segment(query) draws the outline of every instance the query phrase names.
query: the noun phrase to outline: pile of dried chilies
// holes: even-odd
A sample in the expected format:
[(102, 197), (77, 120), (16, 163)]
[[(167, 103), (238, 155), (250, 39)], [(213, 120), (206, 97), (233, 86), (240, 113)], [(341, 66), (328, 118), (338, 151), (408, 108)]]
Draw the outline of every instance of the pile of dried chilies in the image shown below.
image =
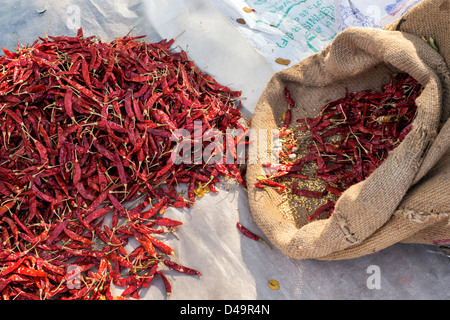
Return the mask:
[[(161, 277), (169, 295), (172, 287), (164, 270), (173, 269), (187, 274), (200, 275), (198, 271), (180, 265), (163, 238), (181, 223), (161, 216), (167, 207), (191, 207), (195, 199), (194, 191), (199, 182), (218, 193), (214, 186), (224, 174), (245, 184), (236, 164), (175, 164), (170, 160), (175, 143), (171, 134), (177, 129), (194, 130), (194, 121), (201, 121), (203, 131), (210, 128), (224, 132), (230, 128), (241, 129), (238, 98), (240, 93), (218, 83), (210, 76), (200, 71), (184, 52), (174, 52), (169, 49), (174, 40), (150, 43), (128, 36), (106, 43), (94, 36), (84, 37), (81, 28), (75, 37), (60, 36), (40, 38), (31, 45), (11, 52), (3, 48), (5, 55), (0, 57), (1, 74), (0, 83), (0, 299), (113, 299), (111, 284), (124, 288), (121, 297), (139, 298), (140, 288), (149, 288), (154, 276)], [(188, 199), (175, 188), (188, 185)], [(132, 238), (139, 245), (131, 252), (126, 246)]]
[[(417, 107), (415, 101), (421, 90), (421, 85), (409, 75), (402, 73), (392, 75), (390, 82), (378, 90), (365, 90), (358, 92), (346, 92), (344, 97), (326, 104), (317, 117), (297, 119), (297, 125), (291, 125), (291, 109), (297, 106), (292, 97), (287, 86), (284, 93), (288, 106), (284, 119), (284, 124), (278, 135), (282, 144), (282, 149), (279, 154), (279, 163), (263, 163), (266, 174), (259, 176), (255, 186), (259, 188), (274, 187), (281, 193), (290, 194), (290, 199), (295, 201), (302, 197), (322, 200), (321, 205), (308, 215), (309, 223), (323, 214), (324, 219), (332, 214), (337, 198), (349, 187), (367, 178), (386, 158), (391, 150), (395, 148), (411, 130)], [(302, 181), (317, 181), (315, 190), (298, 187)]]

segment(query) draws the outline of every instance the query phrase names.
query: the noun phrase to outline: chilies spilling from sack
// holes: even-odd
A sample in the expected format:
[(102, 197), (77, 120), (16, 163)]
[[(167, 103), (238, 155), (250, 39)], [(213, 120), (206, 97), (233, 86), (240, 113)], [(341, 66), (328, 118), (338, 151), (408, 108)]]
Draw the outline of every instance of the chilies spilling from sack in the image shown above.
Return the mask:
[[(168, 297), (172, 289), (164, 270), (168, 268), (192, 275), (201, 275), (198, 271), (173, 262), (174, 252), (164, 241), (166, 235), (182, 223), (161, 216), (168, 206), (180, 208), (191, 207), (195, 200), (195, 188), (201, 183), (216, 193), (215, 185), (221, 176), (226, 175), (246, 185), (236, 163), (217, 164), (173, 163), (170, 156), (175, 144), (171, 139), (175, 129), (184, 129), (193, 135), (194, 121), (200, 122), (202, 129), (210, 128), (223, 132), (229, 129), (242, 129), (239, 97), (241, 93), (220, 84), (210, 76), (201, 72), (183, 51), (173, 53), (169, 48), (174, 40), (149, 43), (128, 36), (106, 43), (94, 36), (84, 37), (81, 28), (75, 37), (58, 36), (39, 39), (29, 47), (19, 47), (15, 53), (3, 48), (5, 55), (0, 57), (2, 72), (0, 79), (0, 238), (0, 298), (5, 299), (112, 299), (111, 283), (124, 288), (120, 297), (139, 298), (140, 289), (149, 287), (154, 276), (163, 278)], [(131, 253), (124, 249), (131, 238), (139, 244)], [(182, 184), (188, 186), (187, 198), (175, 188)], [(111, 224), (104, 223), (108, 214), (111, 214)]]
[[(288, 107), (278, 137), (283, 141), (278, 164), (268, 163), (262, 164), (267, 174), (259, 176), (255, 186), (259, 188), (274, 188), (281, 193), (288, 194), (291, 201), (297, 201), (299, 197), (321, 199), (321, 203), (308, 217), (309, 222), (319, 217), (322, 213), (326, 213), (328, 217), (332, 214), (336, 200), (349, 187), (364, 180), (387, 158), (389, 154), (407, 135), (411, 130), (417, 107), (415, 101), (423, 88), (417, 81), (407, 74), (400, 73), (392, 76), (390, 82), (378, 90), (365, 90), (357, 92), (351, 92), (347, 90), (344, 97), (325, 104), (317, 117), (297, 119), (295, 124), (291, 123), (291, 113), (293, 108), (299, 108), (301, 101), (294, 101), (287, 85), (284, 92)], [(320, 183), (320, 190), (310, 190), (298, 187), (300, 183), (315, 181)], [(314, 165), (314, 174), (305, 174), (305, 165)]]

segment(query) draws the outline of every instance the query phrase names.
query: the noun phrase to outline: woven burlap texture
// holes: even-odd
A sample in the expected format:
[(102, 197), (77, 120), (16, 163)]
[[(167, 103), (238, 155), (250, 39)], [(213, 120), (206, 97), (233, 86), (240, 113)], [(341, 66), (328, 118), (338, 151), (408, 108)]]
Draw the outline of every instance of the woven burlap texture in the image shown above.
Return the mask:
[[(283, 197), (274, 190), (254, 188), (254, 184), (262, 171), (260, 162), (248, 163), (247, 174), (249, 204), (253, 218), (269, 240), (284, 253), (292, 258), (333, 260), (353, 258), (376, 252), (398, 242), (431, 243), (436, 240), (450, 238), (449, 216), (450, 212), (450, 123), (448, 119), (450, 104), (450, 76), (444, 57), (422, 39), (422, 35), (431, 36), (448, 57), (448, 26), (450, 18), (448, 1), (425, 1), (402, 20), (382, 30), (369, 28), (350, 28), (338, 34), (331, 44), (322, 51), (274, 75), (263, 92), (255, 109), (251, 127), (255, 131), (278, 129), (286, 105), (283, 90), (287, 84), (297, 105), (293, 115), (293, 119), (308, 116), (316, 116), (323, 105), (342, 96), (346, 87), (350, 90), (377, 89), (389, 80), (389, 74), (396, 72), (407, 72), (423, 85), (423, 91), (416, 101), (418, 109), (411, 133), (366, 180), (347, 189), (336, 203), (335, 210), (330, 218), (307, 223), (305, 219), (291, 218), (292, 212), (301, 215), (297, 208), (280, 206)], [(421, 34), (421, 25), (429, 25), (438, 20), (445, 22), (443, 27), (436, 26), (431, 34)], [(252, 144), (249, 152), (261, 155), (264, 150), (257, 150), (259, 144)], [(430, 8), (443, 8), (441, 4), (446, 4), (445, 10), (436, 11), (435, 15), (428, 14)], [(404, 27), (418, 24), (412, 32), (400, 31)]]

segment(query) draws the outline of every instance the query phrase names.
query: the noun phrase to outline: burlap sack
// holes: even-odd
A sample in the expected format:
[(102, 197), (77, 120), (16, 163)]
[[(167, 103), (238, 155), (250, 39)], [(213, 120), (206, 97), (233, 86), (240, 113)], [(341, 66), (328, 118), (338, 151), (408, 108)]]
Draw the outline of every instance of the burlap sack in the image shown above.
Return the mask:
[[(382, 30), (367, 28), (350, 28), (337, 35), (333, 42), (322, 51), (289, 68), (275, 74), (258, 101), (251, 127), (256, 131), (275, 129), (280, 126), (282, 113), (287, 109), (282, 90), (287, 84), (298, 106), (293, 113), (293, 118), (316, 116), (323, 105), (342, 96), (345, 88), (355, 91), (366, 89), (379, 89), (382, 84), (387, 83), (389, 74), (399, 71), (408, 73), (425, 87), (417, 100), (418, 112), (409, 135), (366, 180), (353, 186), (344, 192), (337, 202), (334, 213), (330, 218), (307, 223), (307, 216), (292, 205), (279, 206), (283, 197), (274, 190), (254, 188), (256, 177), (262, 173), (260, 161), (248, 164), (247, 173), (249, 204), (253, 218), (269, 240), (284, 253), (293, 258), (330, 260), (354, 258), (376, 252), (398, 242), (404, 242), (432, 244), (437, 240), (450, 239), (450, 120), (450, 75), (446, 62), (450, 62), (450, 0), (424, 0), (400, 20)], [(431, 36), (439, 47), (439, 53), (423, 40), (422, 36)], [(258, 144), (251, 144), (250, 153), (258, 154)]]

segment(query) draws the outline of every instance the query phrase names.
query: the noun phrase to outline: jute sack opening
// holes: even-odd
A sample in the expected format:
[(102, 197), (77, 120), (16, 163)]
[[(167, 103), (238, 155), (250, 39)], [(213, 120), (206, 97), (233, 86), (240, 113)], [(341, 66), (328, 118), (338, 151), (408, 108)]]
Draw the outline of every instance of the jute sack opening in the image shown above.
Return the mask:
[[(322, 51), (289, 68), (275, 74), (262, 94), (255, 109), (251, 127), (255, 131), (278, 129), (281, 125), (282, 113), (287, 109), (283, 91), (287, 84), (297, 105), (292, 118), (315, 117), (324, 105), (343, 96), (346, 88), (352, 91), (376, 89), (389, 81), (389, 75), (396, 72), (407, 72), (423, 85), (423, 90), (416, 101), (417, 111), (412, 130), (401, 144), (389, 153), (388, 158), (366, 180), (347, 189), (337, 201), (334, 212), (330, 218), (307, 223), (307, 216), (292, 205), (279, 206), (283, 200), (281, 195), (269, 188), (261, 190), (254, 187), (258, 175), (262, 174), (261, 160), (248, 164), (247, 173), (249, 204), (253, 218), (269, 240), (288, 256), (299, 259), (317, 259), (330, 260), (354, 258), (378, 251), (398, 242), (426, 243), (430, 244), (450, 238), (450, 121), (448, 121), (450, 109), (450, 75), (444, 57), (422, 39), (420, 34), (415, 35), (404, 31), (363, 28), (350, 28), (337, 35), (333, 42)], [(431, 22), (437, 18), (427, 13), (449, 0), (423, 1), (418, 17), (427, 17), (428, 21), (416, 20), (418, 24)], [(447, 41), (448, 33), (432, 35), (439, 45)], [(450, 22), (449, 9), (438, 12), (447, 16), (442, 18), (447, 29)], [(259, 143), (250, 145), (251, 154), (262, 154), (266, 150), (258, 150)], [(401, 23), (414, 24), (414, 16)]]

